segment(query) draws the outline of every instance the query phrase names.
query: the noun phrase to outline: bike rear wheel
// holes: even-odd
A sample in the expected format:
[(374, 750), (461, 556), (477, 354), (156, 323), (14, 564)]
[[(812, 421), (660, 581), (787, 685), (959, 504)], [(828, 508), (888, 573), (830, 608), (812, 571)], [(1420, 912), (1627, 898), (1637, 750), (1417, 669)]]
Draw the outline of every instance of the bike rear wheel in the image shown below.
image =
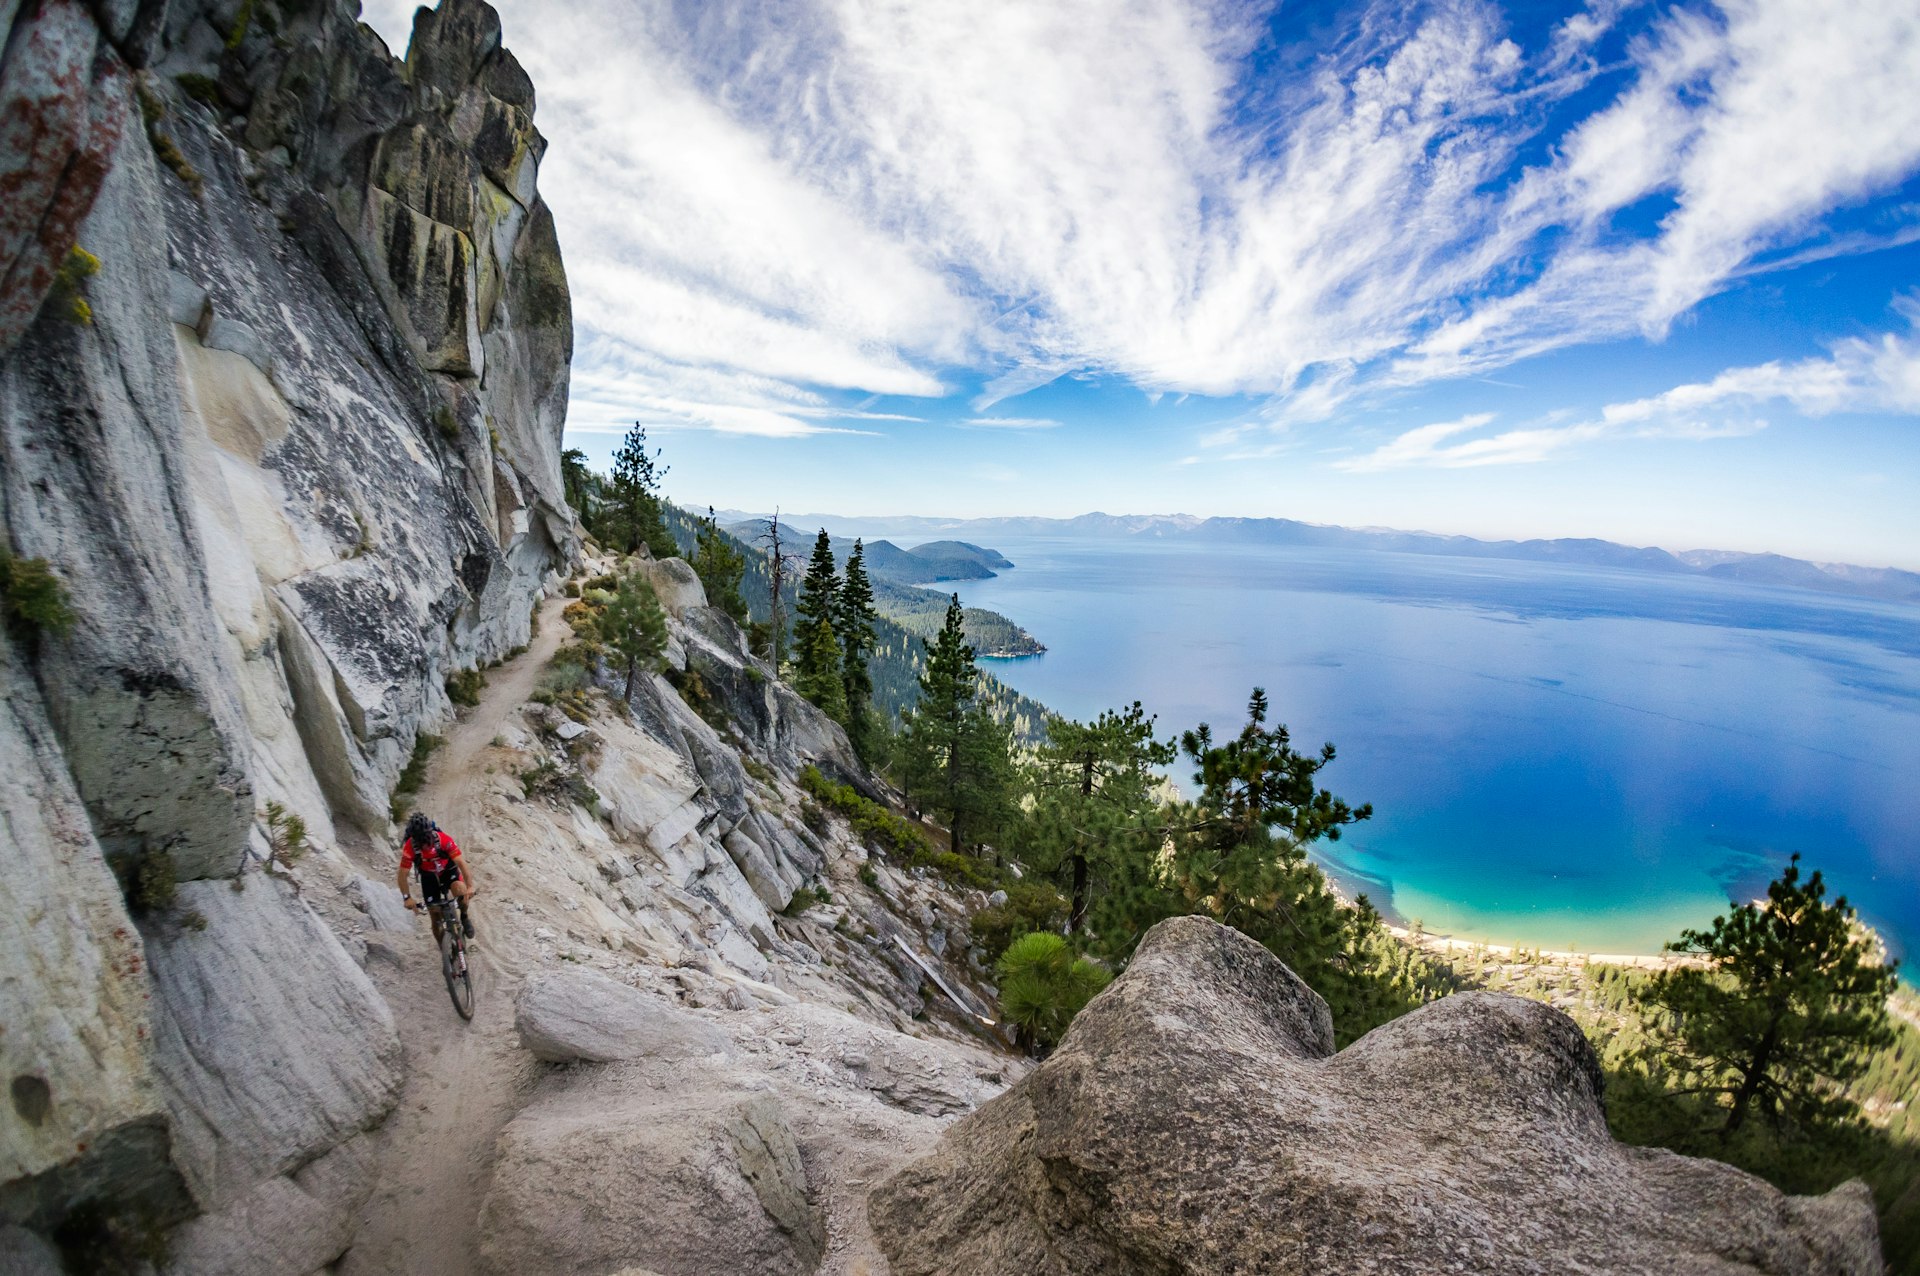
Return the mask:
[(463, 1020), (471, 1020), (474, 1010), (474, 994), (470, 963), (456, 922), (451, 922), (442, 928), (441, 947), (443, 962), (443, 975), (454, 1007)]

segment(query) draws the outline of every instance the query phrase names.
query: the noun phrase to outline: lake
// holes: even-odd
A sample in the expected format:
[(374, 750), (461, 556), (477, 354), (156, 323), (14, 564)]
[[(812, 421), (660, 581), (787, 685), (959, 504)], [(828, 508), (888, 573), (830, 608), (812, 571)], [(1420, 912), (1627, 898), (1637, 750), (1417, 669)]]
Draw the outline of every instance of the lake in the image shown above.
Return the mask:
[(1080, 539), (996, 541), (1016, 569), (958, 587), (965, 602), (1002, 611), (1049, 645), (1045, 656), (985, 663), (1013, 687), (1074, 718), (1141, 699), (1167, 735), (1208, 720), (1220, 735), (1238, 731), (1250, 687), (1261, 685), (1303, 751), (1333, 740), (1340, 755), (1321, 775), (1328, 788), (1376, 814), (1318, 852), (1329, 871), (1397, 917), (1465, 938), (1594, 952), (1653, 952), (1685, 926), (1705, 924), (1732, 899), (1755, 898), (1795, 850), (1904, 952), (1920, 938), (1920, 608), (1680, 576), (1372, 551)]

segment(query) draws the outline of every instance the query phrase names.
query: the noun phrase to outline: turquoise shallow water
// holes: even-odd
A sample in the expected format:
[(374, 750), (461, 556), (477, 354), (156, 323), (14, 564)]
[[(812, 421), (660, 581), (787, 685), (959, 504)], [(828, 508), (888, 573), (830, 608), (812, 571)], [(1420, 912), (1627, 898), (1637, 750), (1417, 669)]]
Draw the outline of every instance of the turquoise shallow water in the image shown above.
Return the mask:
[(1046, 656), (991, 663), (1010, 684), (1061, 712), (1080, 717), (1139, 698), (1171, 732), (1204, 720), (1237, 730), (1249, 688), (1261, 684), (1302, 748), (1333, 740), (1340, 756), (1323, 775), (1344, 798), (1374, 803), (1376, 816), (1324, 851), (1328, 866), (1395, 914), (1462, 937), (1600, 952), (1646, 952), (1762, 887), (1797, 849), (1903, 951), (1920, 939), (1920, 608), (1655, 574), (1363, 551), (1200, 545), (1184, 542), (1057, 540), (997, 542), (1017, 568), (961, 588), (964, 601), (1004, 611), (1050, 646)]

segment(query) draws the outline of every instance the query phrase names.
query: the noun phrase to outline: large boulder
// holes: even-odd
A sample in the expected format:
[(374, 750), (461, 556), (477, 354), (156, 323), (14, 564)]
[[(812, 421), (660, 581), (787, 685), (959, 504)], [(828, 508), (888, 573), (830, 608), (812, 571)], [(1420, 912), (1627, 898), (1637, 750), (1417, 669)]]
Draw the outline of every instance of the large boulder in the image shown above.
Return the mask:
[(1336, 1055), (1325, 1004), (1277, 959), (1240, 933), (1201, 918), (1178, 918), (1153, 928), (1128, 971), (1078, 1017), (1057, 1053), (1012, 1089), (953, 1127), (936, 1150), (873, 1191), (868, 1212), (896, 1276), (942, 1273), (1129, 1274), (1460, 1272), (1503, 1274), (1755, 1273), (1864, 1274), (1882, 1271), (1871, 1201), (1858, 1183), (1818, 1198), (1793, 1198), (1727, 1165), (1622, 1145), (1610, 1138), (1599, 1101), (1600, 1070), (1581, 1032), (1565, 1015), (1532, 1001), (1486, 993), (1452, 996), (1383, 1027)]
[(555, 1063), (604, 1062), (641, 1058), (680, 1060), (732, 1054), (732, 1043), (720, 1030), (707, 1021), (591, 969), (582, 967), (541, 973), (526, 982), (516, 1004), (515, 1025), (523, 1044), (539, 1059)]
[(636, 1266), (678, 1276), (796, 1276), (814, 1271), (824, 1250), (825, 1228), (782, 1103), (762, 1088), (689, 1069), (612, 1065), (623, 1070), (552, 1077), (547, 1090), (506, 1128), (482, 1215), (482, 1256), (492, 1271), (515, 1276), (600, 1276)]

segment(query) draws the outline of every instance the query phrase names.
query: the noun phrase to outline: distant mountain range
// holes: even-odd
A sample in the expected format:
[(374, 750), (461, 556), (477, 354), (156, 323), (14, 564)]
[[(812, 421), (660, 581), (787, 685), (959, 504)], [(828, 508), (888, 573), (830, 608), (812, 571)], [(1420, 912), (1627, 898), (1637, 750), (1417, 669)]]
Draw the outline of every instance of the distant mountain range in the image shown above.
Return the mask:
[[(957, 540), (932, 541), (905, 550), (886, 538), (865, 542), (863, 560), (871, 577), (903, 584), (987, 579), (1014, 565), (996, 551)], [(769, 525), (768, 519), (747, 516), (723, 525), (726, 531), (749, 544), (761, 544)], [(825, 523), (804, 520), (791, 523), (794, 552), (804, 557), (811, 549), (814, 535)], [(835, 534), (829, 529), (837, 559), (843, 564), (851, 548), (850, 535)], [(783, 548), (788, 534), (783, 531)]]
[[(888, 540), (867, 542), (868, 559), (874, 563), (877, 545), (912, 555), (934, 550), (933, 561), (955, 565), (984, 560), (948, 554), (949, 547), (990, 554), (971, 542), (1007, 537), (1057, 537), (1181, 539), (1205, 542), (1348, 548), (1419, 554), (1538, 561), (1695, 576), (1907, 603), (1920, 603), (1920, 574), (1897, 569), (1814, 562), (1774, 554), (1708, 550), (1675, 552), (1590, 538), (1484, 541), (1477, 538), (1385, 529), (1327, 526), (1280, 518), (1205, 518), (1189, 515), (1113, 515), (1097, 512), (1072, 518), (1012, 517), (949, 519), (917, 516), (849, 517), (817, 514), (782, 516), (796, 528), (826, 528), (833, 536), (968, 537), (968, 541), (941, 539), (902, 552)], [(920, 579), (974, 579), (993, 574), (985, 565), (973, 576), (928, 576)]]

